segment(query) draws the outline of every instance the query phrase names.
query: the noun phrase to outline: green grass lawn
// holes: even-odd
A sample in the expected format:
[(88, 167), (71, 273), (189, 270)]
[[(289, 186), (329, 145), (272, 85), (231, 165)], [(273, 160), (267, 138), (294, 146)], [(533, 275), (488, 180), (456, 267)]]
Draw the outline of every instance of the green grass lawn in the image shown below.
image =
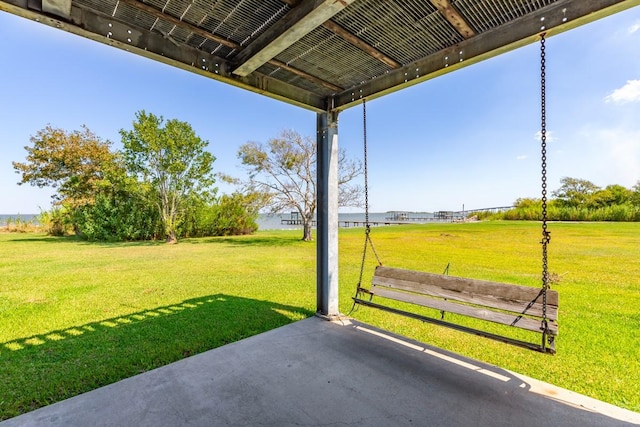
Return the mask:
[[(172, 362), (312, 315), (315, 310), (315, 245), (299, 241), (300, 231), (264, 231), (250, 236), (182, 240), (177, 246), (160, 243), (101, 244), (34, 234), (0, 234), (0, 420)], [(573, 390), (636, 411), (640, 411), (640, 284), (640, 223), (555, 223), (550, 225), (549, 269), (563, 278), (553, 287), (560, 292), (560, 331), (557, 356), (548, 356), (366, 308), (355, 310), (353, 317), (394, 332)], [(450, 274), (539, 287), (541, 266), (539, 224), (523, 222), (489, 222), (464, 224), (434, 224), (374, 228), (371, 236), (385, 265), (441, 273), (450, 262)], [(340, 310), (349, 313), (359, 271), (364, 236), (362, 229), (340, 229)], [(371, 255), (367, 263), (365, 284), (372, 275), (376, 260)]]

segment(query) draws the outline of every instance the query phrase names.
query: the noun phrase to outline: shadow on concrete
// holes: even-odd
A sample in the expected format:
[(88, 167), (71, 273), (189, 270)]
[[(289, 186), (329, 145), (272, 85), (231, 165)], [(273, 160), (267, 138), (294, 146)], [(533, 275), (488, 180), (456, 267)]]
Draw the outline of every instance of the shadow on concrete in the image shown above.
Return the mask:
[(0, 420), (58, 401), (223, 345), (270, 330), (313, 314), (302, 308), (228, 295), (218, 294), (183, 301), (175, 304), (137, 311), (121, 316), (0, 343), (0, 359), (2, 363), (0, 379), (6, 392), (0, 399)]

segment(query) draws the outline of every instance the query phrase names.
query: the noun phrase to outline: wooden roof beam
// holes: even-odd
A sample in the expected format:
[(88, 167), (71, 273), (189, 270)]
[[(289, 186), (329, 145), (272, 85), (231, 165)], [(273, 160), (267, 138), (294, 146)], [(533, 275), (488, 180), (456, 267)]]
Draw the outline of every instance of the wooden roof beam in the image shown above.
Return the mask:
[(374, 47), (370, 45), (361, 39), (331, 20), (328, 20), (322, 25), (349, 43), (358, 48), (383, 63), (394, 69), (400, 68), (403, 65), (389, 57)]
[(468, 39), (476, 35), (475, 31), (471, 27), (457, 9), (452, 5), (450, 0), (429, 0), (456, 30), (460, 34), (466, 39)]
[(307, 0), (295, 7), (280, 20), (268, 29), (246, 48), (236, 56), (236, 61), (239, 65), (232, 73), (241, 76), (246, 76), (251, 73), (286, 49), (356, 0)]

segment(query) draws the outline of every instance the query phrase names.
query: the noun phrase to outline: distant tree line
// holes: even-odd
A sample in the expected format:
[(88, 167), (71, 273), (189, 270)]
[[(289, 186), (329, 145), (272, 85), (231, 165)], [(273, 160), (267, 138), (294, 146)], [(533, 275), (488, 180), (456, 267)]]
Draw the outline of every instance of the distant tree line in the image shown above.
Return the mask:
[(257, 228), (256, 221), (260, 198), (254, 195), (237, 193), (218, 196), (213, 169), (214, 156), (206, 150), (208, 143), (197, 136), (189, 124), (174, 119), (166, 120), (140, 110), (131, 130), (120, 130), (123, 148), (115, 152), (110, 141), (103, 140), (84, 127), (79, 131), (68, 132), (48, 126), (30, 138), (32, 146), (26, 146), (27, 156), (26, 162), (13, 162), (14, 169), (22, 178), (19, 184), (56, 188), (53, 209), (41, 215), (40, 222), (46, 224), (50, 234), (59, 235), (73, 233), (89, 240), (112, 241), (162, 239), (174, 244), (181, 237), (194, 237), (253, 233)]
[[(547, 203), (547, 216), (550, 221), (613, 221), (629, 222), (640, 221), (640, 179), (631, 189), (615, 184), (602, 188), (587, 180), (568, 177), (563, 177), (560, 188), (552, 192)], [(541, 216), (541, 199), (535, 198), (521, 198), (515, 201), (513, 209), (498, 213), (480, 213), (479, 219), (530, 220), (539, 220)]]

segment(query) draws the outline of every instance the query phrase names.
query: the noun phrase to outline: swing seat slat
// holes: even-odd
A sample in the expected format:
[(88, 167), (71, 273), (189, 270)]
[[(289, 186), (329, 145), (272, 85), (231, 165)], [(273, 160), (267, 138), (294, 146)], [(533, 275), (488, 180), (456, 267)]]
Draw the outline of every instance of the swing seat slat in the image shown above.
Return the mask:
[[(542, 331), (541, 324), (543, 314), (542, 297), (540, 289), (522, 286), (423, 272), (388, 267), (378, 266), (373, 277), (369, 300), (356, 297), (354, 302), (376, 308), (387, 309), (379, 298), (394, 300), (465, 316), (506, 325), (538, 333), (545, 333), (550, 337), (553, 352), (553, 341), (558, 332), (557, 318), (558, 314), (558, 292), (547, 289), (547, 302), (546, 315), (548, 327), (546, 331)], [(388, 309), (390, 311), (427, 321), (423, 316), (397, 309)], [(461, 327), (479, 335), (487, 336), (493, 334), (487, 334), (465, 327)], [(432, 321), (449, 326), (448, 322)], [(507, 338), (502, 340), (499, 336), (500, 341), (512, 341)], [(538, 350), (548, 350), (533, 346)]]

